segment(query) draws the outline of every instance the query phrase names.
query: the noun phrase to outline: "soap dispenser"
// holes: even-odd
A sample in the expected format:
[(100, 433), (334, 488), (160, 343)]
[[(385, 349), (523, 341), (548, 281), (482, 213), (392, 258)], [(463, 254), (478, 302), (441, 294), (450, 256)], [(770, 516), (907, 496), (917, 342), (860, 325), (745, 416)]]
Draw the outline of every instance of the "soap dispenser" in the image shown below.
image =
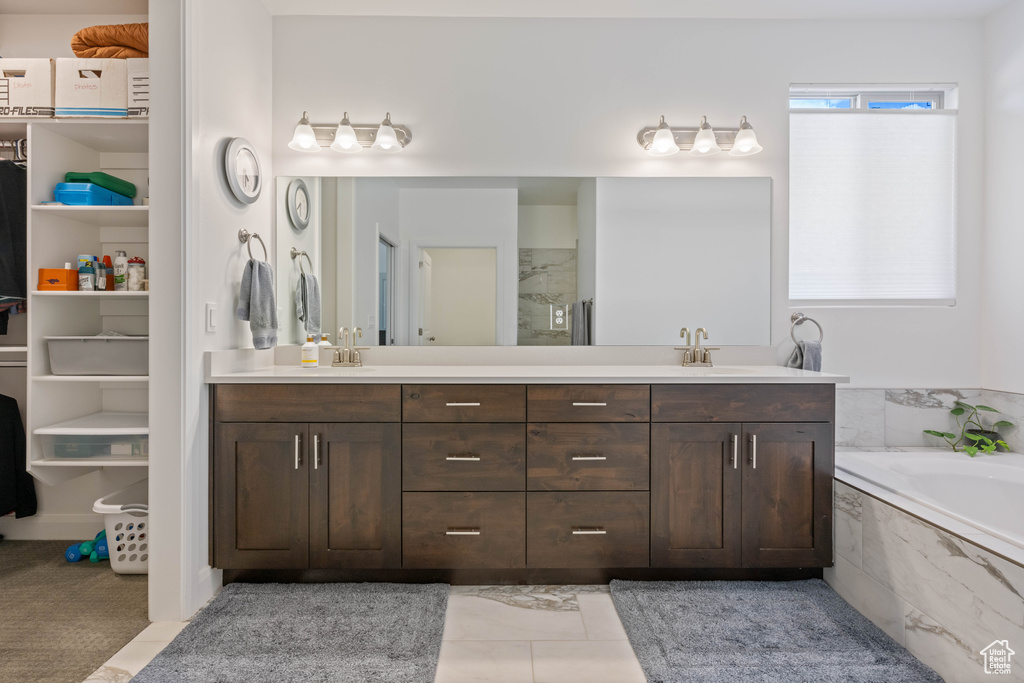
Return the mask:
[(301, 348), (301, 360), (300, 364), (302, 368), (310, 368), (314, 369), (318, 367), (319, 352), (320, 348), (313, 340), (313, 335), (307, 335), (306, 341)]

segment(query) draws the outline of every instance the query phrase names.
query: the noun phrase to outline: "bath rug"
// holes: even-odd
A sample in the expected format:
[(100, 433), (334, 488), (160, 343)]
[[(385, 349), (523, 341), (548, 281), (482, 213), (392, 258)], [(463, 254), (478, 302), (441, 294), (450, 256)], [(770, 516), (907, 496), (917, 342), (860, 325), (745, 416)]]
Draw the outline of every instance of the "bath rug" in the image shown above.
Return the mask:
[(433, 682), (441, 645), (449, 587), (443, 584), (422, 585), (362, 583), (298, 584), (234, 584), (230, 584), (160, 653), (132, 680), (136, 683), (216, 683), (264, 681), (306, 683), (362, 683), (368, 681), (387, 683), (429, 683)]
[(635, 652), (650, 683), (700, 682), (705, 683), (763, 682), (814, 683), (842, 681), (846, 683), (942, 682), (941, 678), (844, 601), (821, 579), (789, 582), (641, 582), (612, 580), (611, 596)]

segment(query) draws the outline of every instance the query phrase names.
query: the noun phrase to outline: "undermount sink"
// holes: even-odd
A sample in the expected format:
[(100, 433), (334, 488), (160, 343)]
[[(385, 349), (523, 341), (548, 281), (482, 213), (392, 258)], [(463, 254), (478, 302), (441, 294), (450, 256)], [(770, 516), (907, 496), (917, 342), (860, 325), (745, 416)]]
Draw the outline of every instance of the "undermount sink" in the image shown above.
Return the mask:
[(353, 367), (332, 367), (331, 370), (339, 374), (362, 374), (375, 372), (377, 368), (371, 367), (365, 367), (355, 366)]
[(744, 376), (764, 374), (776, 371), (775, 366), (714, 366), (710, 367), (688, 366), (683, 366), (678, 369), (684, 374), (696, 376), (716, 375), (725, 376)]

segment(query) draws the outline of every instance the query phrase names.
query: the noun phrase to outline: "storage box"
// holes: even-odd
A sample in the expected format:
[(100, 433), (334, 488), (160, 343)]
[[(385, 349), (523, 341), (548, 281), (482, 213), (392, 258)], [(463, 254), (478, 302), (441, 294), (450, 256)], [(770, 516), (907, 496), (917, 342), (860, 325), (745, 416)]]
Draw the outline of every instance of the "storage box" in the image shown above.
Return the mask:
[(0, 59), (0, 117), (33, 117), (48, 118), (54, 116), (54, 59)]
[(127, 68), (124, 59), (83, 59), (63, 58), (56, 60), (54, 105), (56, 117), (96, 117), (127, 118)]
[(123, 195), (116, 193), (91, 183), (71, 182), (73, 183), (57, 183), (54, 193), (55, 200), (67, 205), (80, 206), (87, 205), (91, 206), (98, 205), (108, 206), (113, 205), (133, 205), (132, 199)]
[(126, 59), (127, 77), (128, 118), (148, 118), (149, 114), (149, 58), (130, 58)]
[(144, 376), (149, 374), (148, 336), (131, 337), (127, 336), (50, 336), (46, 337), (49, 353), (51, 375), (119, 375)]
[(130, 458), (148, 458), (148, 435), (39, 435), (44, 458), (49, 459)]
[(40, 268), (37, 289), (39, 291), (78, 291), (78, 270), (62, 269)]

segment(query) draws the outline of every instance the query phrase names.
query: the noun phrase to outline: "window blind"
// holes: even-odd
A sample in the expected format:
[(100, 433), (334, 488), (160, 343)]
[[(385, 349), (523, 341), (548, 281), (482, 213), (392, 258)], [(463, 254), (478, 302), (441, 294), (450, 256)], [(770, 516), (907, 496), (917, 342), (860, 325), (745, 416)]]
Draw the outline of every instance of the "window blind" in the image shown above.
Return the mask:
[(956, 296), (955, 249), (955, 111), (926, 112), (897, 110), (878, 112), (790, 112), (790, 300), (842, 303), (912, 303), (953, 304)]

